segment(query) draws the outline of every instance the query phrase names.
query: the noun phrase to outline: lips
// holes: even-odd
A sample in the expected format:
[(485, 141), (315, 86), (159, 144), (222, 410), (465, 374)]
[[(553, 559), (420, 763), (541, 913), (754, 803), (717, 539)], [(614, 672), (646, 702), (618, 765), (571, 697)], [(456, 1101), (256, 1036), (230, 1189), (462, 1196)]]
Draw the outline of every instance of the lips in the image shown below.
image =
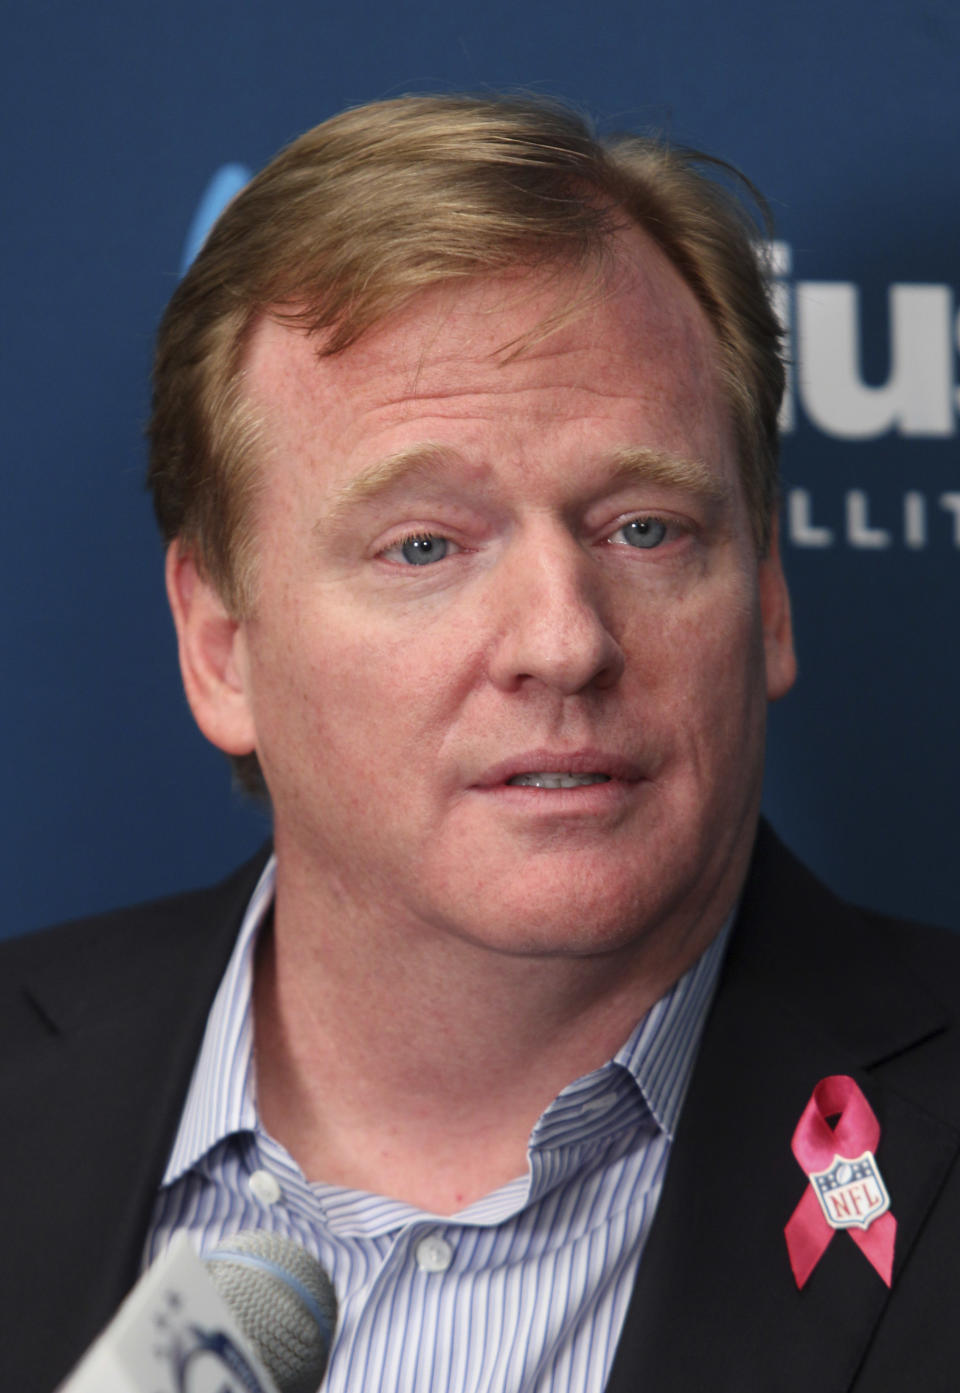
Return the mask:
[(549, 771), (538, 771), (516, 775), (506, 782), (511, 786), (544, 788), (553, 789), (582, 787), (609, 781), (609, 775), (595, 772), (580, 774), (572, 774)]
[(569, 789), (616, 781), (627, 783), (638, 782), (643, 776), (641, 769), (634, 761), (613, 752), (590, 749), (563, 752), (554, 750), (540, 749), (528, 751), (491, 766), (476, 781), (475, 787), (491, 788), (501, 785), (547, 789)]

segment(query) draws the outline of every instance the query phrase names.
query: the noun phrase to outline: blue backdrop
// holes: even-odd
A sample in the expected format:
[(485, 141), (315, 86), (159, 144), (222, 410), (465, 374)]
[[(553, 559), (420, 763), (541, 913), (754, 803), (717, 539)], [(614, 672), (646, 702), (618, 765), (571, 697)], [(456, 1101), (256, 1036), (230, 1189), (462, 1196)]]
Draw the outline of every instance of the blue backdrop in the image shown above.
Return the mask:
[(223, 872), (265, 835), (263, 817), (234, 798), (225, 764), (194, 730), (180, 690), (162, 587), (160, 549), (142, 484), (150, 338), (210, 204), (291, 137), (346, 105), (417, 90), (518, 86), (574, 98), (608, 127), (655, 127), (735, 161), (769, 194), (778, 221), (779, 295), (792, 332), (793, 382), (785, 420), (785, 554), (795, 601), (802, 680), (772, 718), (767, 807), (788, 840), (842, 892), (876, 906), (960, 925), (958, 756), (955, 735), (960, 666), (954, 616), (960, 591), (957, 266), (960, 9), (950, 0), (679, 3), (669, 8), (636, 0), (412, 3), (360, 0), (341, 11), (309, 0), (170, 0), (138, 7), (117, 0), (8, 0), (0, 77), (3, 107), (4, 500), (0, 554), (4, 592), (2, 722), (8, 826), (3, 844), (4, 932), (201, 882)]

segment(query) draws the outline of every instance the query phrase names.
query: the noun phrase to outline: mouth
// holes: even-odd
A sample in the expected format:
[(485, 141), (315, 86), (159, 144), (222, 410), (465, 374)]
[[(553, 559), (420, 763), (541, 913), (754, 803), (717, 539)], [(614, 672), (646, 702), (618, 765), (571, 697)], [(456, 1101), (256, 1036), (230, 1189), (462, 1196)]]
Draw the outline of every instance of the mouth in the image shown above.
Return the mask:
[(475, 787), (491, 790), (497, 787), (523, 788), (548, 791), (574, 790), (609, 784), (631, 785), (641, 781), (645, 774), (638, 764), (622, 756), (593, 748), (566, 752), (544, 749), (530, 750), (488, 768), (476, 782)]
[(537, 788), (542, 789), (571, 789), (610, 781), (610, 775), (597, 772), (578, 774), (544, 771), (533, 771), (515, 775), (505, 781), (508, 786)]

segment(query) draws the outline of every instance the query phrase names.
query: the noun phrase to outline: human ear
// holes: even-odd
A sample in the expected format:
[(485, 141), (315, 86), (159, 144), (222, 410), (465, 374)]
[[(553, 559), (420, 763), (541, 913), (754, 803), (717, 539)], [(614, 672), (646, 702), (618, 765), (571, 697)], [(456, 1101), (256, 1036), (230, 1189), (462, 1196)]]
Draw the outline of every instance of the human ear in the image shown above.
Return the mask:
[(759, 587), (765, 658), (767, 695), (769, 701), (777, 700), (790, 690), (796, 678), (797, 670), (793, 638), (790, 598), (780, 556), (778, 524), (775, 519), (768, 552), (759, 561)]
[(199, 729), (212, 743), (229, 755), (246, 755), (255, 749), (256, 737), (248, 693), (244, 624), (230, 613), (219, 593), (199, 567), (192, 551), (175, 540), (168, 549), (165, 568), (167, 593), (177, 633), (180, 668), (188, 702)]

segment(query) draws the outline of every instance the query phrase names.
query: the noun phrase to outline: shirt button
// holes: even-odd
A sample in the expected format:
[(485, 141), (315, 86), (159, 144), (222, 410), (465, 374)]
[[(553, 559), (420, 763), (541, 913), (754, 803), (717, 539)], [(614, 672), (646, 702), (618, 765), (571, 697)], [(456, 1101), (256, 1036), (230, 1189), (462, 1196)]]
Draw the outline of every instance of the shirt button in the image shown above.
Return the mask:
[(282, 1198), (282, 1189), (275, 1177), (266, 1170), (259, 1169), (251, 1174), (249, 1181), (249, 1187), (254, 1196), (265, 1205), (272, 1206)]
[(415, 1249), (416, 1260), (420, 1269), (426, 1272), (437, 1273), (446, 1271), (451, 1264), (453, 1253), (451, 1245), (439, 1234), (432, 1234), (425, 1237), (418, 1242)]

